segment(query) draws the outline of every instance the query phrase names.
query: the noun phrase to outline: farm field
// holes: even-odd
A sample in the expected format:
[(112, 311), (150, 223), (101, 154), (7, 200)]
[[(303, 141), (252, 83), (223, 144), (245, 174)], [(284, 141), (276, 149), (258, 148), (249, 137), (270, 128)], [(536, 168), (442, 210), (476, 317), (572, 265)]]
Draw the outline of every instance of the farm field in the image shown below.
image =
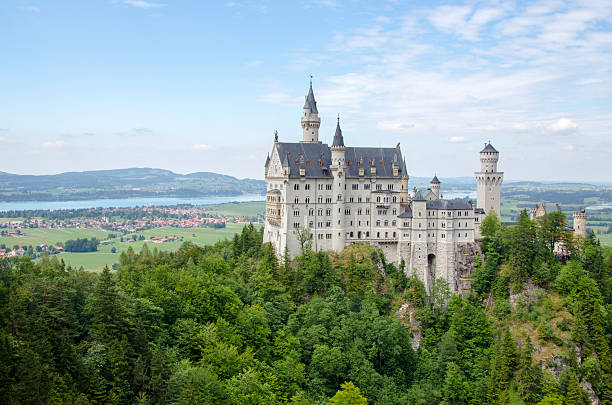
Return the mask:
[(236, 202), (219, 204), (209, 205), (206, 206), (213, 212), (233, 216), (255, 216), (259, 214), (264, 214), (265, 210), (265, 201), (255, 201), (251, 202)]
[(70, 228), (66, 229), (54, 229), (34, 228), (21, 230), (26, 235), (21, 237), (0, 237), (0, 245), (3, 244), (11, 248), (15, 245), (23, 246), (24, 245), (28, 245), (37, 246), (43, 244), (51, 244), (55, 245), (59, 242), (64, 242), (67, 240), (79, 238), (90, 238), (95, 237), (101, 240), (106, 239), (108, 232), (96, 229), (89, 228), (85, 229), (74, 229)]
[[(63, 259), (65, 263), (75, 267), (82, 267), (87, 270), (96, 271), (103, 269), (105, 265), (111, 266), (119, 261), (120, 252), (127, 250), (129, 246), (136, 251), (140, 251), (145, 242), (150, 250), (156, 249), (160, 251), (176, 251), (185, 242), (191, 242), (200, 245), (212, 244), (220, 240), (232, 238), (234, 234), (242, 231), (244, 223), (229, 223), (226, 228), (222, 229), (206, 228), (161, 228), (153, 229), (137, 233), (138, 236), (142, 235), (147, 239), (132, 242), (128, 242), (126, 237), (122, 243), (119, 237), (109, 240), (109, 245), (100, 245), (97, 252), (83, 253), (63, 253), (57, 256), (59, 259)], [(150, 241), (150, 237), (169, 237), (174, 236), (182, 240), (175, 242), (154, 243)], [(116, 253), (110, 252), (114, 246)], [(256, 223), (255, 226), (261, 226)]]

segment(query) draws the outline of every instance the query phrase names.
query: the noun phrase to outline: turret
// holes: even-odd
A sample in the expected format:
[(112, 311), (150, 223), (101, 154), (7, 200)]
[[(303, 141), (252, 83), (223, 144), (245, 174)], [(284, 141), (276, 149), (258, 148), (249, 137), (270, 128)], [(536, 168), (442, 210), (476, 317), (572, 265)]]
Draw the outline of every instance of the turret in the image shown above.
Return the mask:
[(485, 144), (484, 149), (480, 151), (481, 171), (486, 173), (489, 172), (497, 172), (497, 165), (499, 158), (499, 152), (492, 146), (490, 142)]
[(501, 185), (503, 181), (503, 172), (497, 172), (497, 165), (499, 158), (499, 152), (489, 143), (485, 144), (484, 148), (480, 152), (481, 172), (475, 172), (475, 178), (477, 186), (477, 207), (483, 209), (487, 215), (492, 210), (501, 218), (500, 209), (500, 205)]
[(312, 86), (312, 81), (310, 81), (309, 91), (305, 99), (305, 103), (303, 108), (304, 114), (301, 119), (301, 125), (303, 129), (303, 140), (300, 142), (319, 142), (318, 137), (318, 133), (320, 125), (320, 119), (318, 116), (318, 112)]
[(343, 137), (339, 122), (339, 116), (333, 143), (331, 147), (331, 164), (330, 168), (333, 178), (332, 191), (333, 189), (332, 199), (334, 202), (334, 207), (332, 210), (333, 230), (334, 234), (333, 241), (333, 250), (339, 252), (344, 249), (346, 236), (345, 229), (345, 207), (344, 203), (345, 175), (346, 168), (345, 161), (345, 149)]
[(438, 200), (440, 197), (440, 182), (437, 177), (437, 175), (434, 175), (434, 177), (430, 182), (430, 189), (435, 195)]
[(408, 204), (411, 200), (409, 193), (408, 185), (409, 181), (409, 177), (408, 172), (406, 166), (405, 159), (402, 159), (401, 172), (402, 170), (400, 184), (401, 182), (400, 197), (400, 202), (403, 204)]
[(574, 212), (573, 216), (574, 222), (573, 226), (574, 230), (574, 235), (579, 236), (586, 237), (586, 225), (587, 215), (585, 209), (580, 208), (577, 212)]

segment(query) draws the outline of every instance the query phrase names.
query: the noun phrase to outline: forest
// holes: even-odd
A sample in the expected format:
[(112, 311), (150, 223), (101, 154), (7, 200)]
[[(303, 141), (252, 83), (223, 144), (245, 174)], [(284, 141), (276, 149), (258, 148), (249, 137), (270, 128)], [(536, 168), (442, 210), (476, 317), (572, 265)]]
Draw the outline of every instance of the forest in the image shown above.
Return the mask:
[[(306, 242), (298, 258), (277, 260), (271, 245), (262, 244), (262, 232), (250, 224), (232, 239), (204, 247), (185, 242), (177, 252), (159, 252), (144, 246), (141, 252), (123, 251), (117, 269), (95, 273), (69, 267), (56, 258), (0, 260), (0, 402), (8, 404), (508, 404), (568, 405), (612, 402), (612, 260), (609, 250), (601, 247), (594, 235), (576, 239), (565, 229), (563, 213), (554, 212), (535, 222), (523, 212), (517, 226), (503, 227), (494, 215), (483, 221), (482, 254), (473, 273), (473, 290), (465, 296), (451, 294), (447, 282), (437, 279), (429, 293), (409, 269), (389, 263), (377, 249), (363, 243), (347, 247), (342, 253), (312, 252)], [(553, 251), (561, 242), (570, 256), (559, 258)]]

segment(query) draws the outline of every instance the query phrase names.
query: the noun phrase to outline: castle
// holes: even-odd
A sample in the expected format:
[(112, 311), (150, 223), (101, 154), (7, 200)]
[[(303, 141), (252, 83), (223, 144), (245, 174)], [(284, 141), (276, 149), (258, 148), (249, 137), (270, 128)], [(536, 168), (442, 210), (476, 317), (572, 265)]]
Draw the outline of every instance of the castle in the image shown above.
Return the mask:
[(313, 251), (342, 251), (345, 246), (359, 242), (366, 242), (381, 248), (388, 261), (398, 264), (403, 260), (407, 272), (415, 271), (429, 292), (433, 280), (441, 277), (447, 280), (452, 291), (466, 289), (465, 280), (469, 275), (477, 247), (476, 241), (480, 235), (480, 224), (488, 212), (500, 213), (500, 190), (504, 175), (496, 169), (500, 153), (488, 142), (480, 153), (481, 170), (475, 173), (477, 188), (477, 206), (470, 201), (443, 199), (440, 193), (441, 183), (435, 175), (427, 191), (409, 190), (409, 175), (399, 142), (395, 148), (345, 146), (339, 118), (331, 146), (319, 141), (320, 120), (311, 82), (305, 101), (301, 123), (303, 133), (301, 142), (279, 142), (277, 133), (265, 164), (266, 194), (266, 208), (263, 241), (272, 243), (278, 256), (282, 258), (286, 252), (291, 258), (299, 254), (301, 247), (299, 235), (307, 228)]

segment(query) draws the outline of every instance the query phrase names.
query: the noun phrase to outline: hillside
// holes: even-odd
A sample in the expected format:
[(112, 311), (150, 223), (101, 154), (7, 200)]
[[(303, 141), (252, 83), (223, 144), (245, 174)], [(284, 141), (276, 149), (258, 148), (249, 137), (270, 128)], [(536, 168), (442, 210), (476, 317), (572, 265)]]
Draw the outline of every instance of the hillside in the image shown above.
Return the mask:
[(231, 176), (208, 172), (201, 172), (184, 175), (161, 169), (143, 168), (124, 169), (62, 173), (53, 175), (19, 175), (0, 172), (0, 201), (59, 201), (110, 198), (154, 197), (199, 197), (215, 195), (230, 196), (244, 194), (259, 194), (265, 191), (265, 181), (249, 179), (238, 179)]
[[(532, 222), (523, 214), (519, 226), (505, 227), (491, 215), (483, 222), (485, 262), (479, 261), (472, 275), (474, 291), (464, 295), (451, 295), (446, 281), (438, 278), (428, 295), (417, 277), (386, 261), (381, 252), (367, 244), (354, 244), (340, 253), (310, 251), (308, 247), (293, 261), (278, 262), (270, 245), (261, 245), (262, 233), (250, 224), (236, 237), (202, 248), (186, 242), (176, 254), (143, 248), (139, 254), (130, 249), (122, 253), (117, 271), (97, 274), (71, 269), (55, 258), (32, 263), (27, 258), (17, 262), (0, 261), (0, 298), (7, 304), (0, 307), (0, 387), (1, 403), (276, 404), (460, 404), (565, 405), (610, 404), (612, 391), (611, 334), (612, 285), (610, 249), (602, 249), (593, 238), (575, 240), (559, 226), (555, 212), (547, 220)], [(563, 240), (571, 246), (572, 259), (565, 264), (552, 254), (550, 240)]]

